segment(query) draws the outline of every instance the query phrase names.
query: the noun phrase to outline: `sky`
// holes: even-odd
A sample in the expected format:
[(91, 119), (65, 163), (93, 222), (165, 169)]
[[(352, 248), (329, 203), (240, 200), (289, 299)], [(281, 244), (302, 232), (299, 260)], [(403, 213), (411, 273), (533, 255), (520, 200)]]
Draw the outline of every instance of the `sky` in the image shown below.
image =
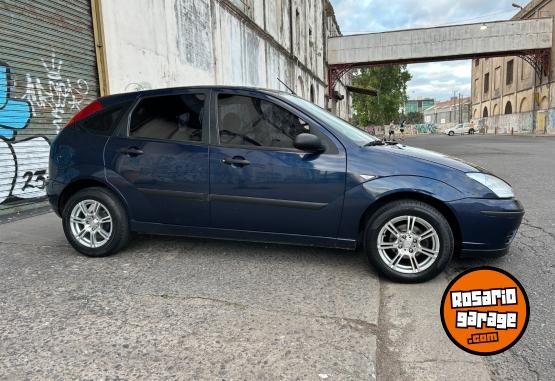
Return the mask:
[[(472, 23), (487, 21), (510, 19), (519, 10), (511, 6), (513, 2), (523, 5), (528, 1), (500, 0), (430, 0), (426, 1), (404, 0), (330, 0), (334, 6), (337, 19), (343, 34), (355, 34), (424, 27)], [(439, 101), (448, 99), (453, 96), (454, 92), (469, 96), (471, 84), (471, 61), (452, 61), (411, 65), (407, 66), (413, 77), (408, 86), (407, 94), (409, 98), (424, 97), (431, 97)]]

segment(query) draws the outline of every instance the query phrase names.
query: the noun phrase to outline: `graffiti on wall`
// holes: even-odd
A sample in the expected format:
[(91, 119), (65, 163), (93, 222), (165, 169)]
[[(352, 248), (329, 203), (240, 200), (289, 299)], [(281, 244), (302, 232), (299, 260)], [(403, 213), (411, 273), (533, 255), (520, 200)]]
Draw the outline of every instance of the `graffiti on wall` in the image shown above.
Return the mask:
[(32, 116), (36, 116), (39, 110), (49, 112), (53, 119), (52, 123), (55, 128), (58, 133), (63, 126), (63, 115), (66, 113), (74, 113), (80, 110), (86, 97), (89, 93), (89, 86), (86, 80), (80, 79), (73, 81), (62, 76), (63, 60), (57, 58), (54, 52), (50, 58), (46, 60), (41, 58), (42, 66), (45, 70), (46, 80), (42, 81), (41, 78), (32, 76), (28, 73), (26, 76), (26, 91), (22, 98), (30, 103), (32, 111)]
[(10, 72), (9, 67), (6, 63), (0, 62), (0, 200), (0, 205), (10, 198), (19, 199), (30, 199), (45, 196), (45, 184), (47, 176), (47, 167), (50, 143), (46, 137), (38, 136), (17, 140), (16, 139), (18, 133), (28, 127), (32, 116), (32, 106), (30, 102), (24, 99), (15, 99), (11, 96), (9, 84)]

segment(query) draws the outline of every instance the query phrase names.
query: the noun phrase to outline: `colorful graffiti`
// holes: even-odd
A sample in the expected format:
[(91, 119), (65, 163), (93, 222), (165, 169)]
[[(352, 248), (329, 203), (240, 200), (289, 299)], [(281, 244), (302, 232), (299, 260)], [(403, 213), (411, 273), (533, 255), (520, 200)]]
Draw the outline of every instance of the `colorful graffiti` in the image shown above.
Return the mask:
[(47, 174), (47, 167), (50, 143), (46, 137), (38, 136), (16, 141), (17, 133), (25, 129), (29, 124), (32, 114), (32, 106), (29, 101), (15, 99), (10, 96), (10, 88), (8, 84), (10, 76), (9, 66), (5, 63), (0, 62), (0, 188), (0, 204), (11, 198), (20, 199), (30, 199), (45, 196), (45, 189)]
[(53, 118), (53, 124), (58, 133), (63, 126), (63, 115), (68, 112), (73, 113), (81, 109), (86, 96), (89, 94), (89, 86), (86, 80), (80, 79), (73, 81), (63, 77), (62, 72), (63, 64), (63, 60), (57, 58), (55, 53), (52, 53), (50, 60), (41, 59), (45, 72), (47, 80), (43, 83), (39, 77), (33, 77), (29, 74), (26, 75), (26, 91), (22, 98), (31, 104), (32, 111), (32, 115), (36, 116), (39, 109), (48, 111)]

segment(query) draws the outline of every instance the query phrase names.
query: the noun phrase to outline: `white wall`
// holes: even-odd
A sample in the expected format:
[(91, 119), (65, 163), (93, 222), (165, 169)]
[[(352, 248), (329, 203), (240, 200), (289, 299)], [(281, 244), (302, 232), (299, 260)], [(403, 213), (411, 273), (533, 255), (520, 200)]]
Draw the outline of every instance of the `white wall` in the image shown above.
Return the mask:
[[(314, 89), (315, 103), (325, 107), (326, 83), (326, 67), (324, 62), (323, 19), (323, 0), (292, 0), (292, 10), (287, 0), (230, 0), (236, 7), (229, 8), (219, 0), (102, 0), (102, 11), (106, 50), (107, 71), (110, 93), (117, 93), (156, 88), (203, 85), (239, 85), (286, 90), (278, 78), (305, 98), (310, 99), (311, 85)], [(347, 119), (350, 115), (350, 107), (343, 106), (341, 115)], [(295, 20), (291, 29), (291, 11)], [(293, 34), (293, 49), (291, 49), (291, 30)]]

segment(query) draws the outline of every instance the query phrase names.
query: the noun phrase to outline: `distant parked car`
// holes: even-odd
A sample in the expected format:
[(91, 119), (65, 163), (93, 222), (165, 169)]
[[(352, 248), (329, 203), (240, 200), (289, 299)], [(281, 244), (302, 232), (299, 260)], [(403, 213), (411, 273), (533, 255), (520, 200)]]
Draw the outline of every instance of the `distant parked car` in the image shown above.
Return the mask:
[(523, 217), (523, 206), (515, 199), (510, 185), (478, 167), (437, 153), (396, 144), (388, 144), (349, 124), (306, 100), (282, 92), (236, 87), (198, 87), (148, 91), (100, 98), (77, 114), (52, 143), (47, 191), (53, 210), (61, 217), (65, 235), (74, 248), (85, 255), (96, 257), (111, 255), (124, 248), (132, 232), (295, 244), (350, 249), (363, 248), (376, 268), (396, 281), (417, 282), (431, 279), (443, 270), (457, 251), (466, 254), (501, 255), (506, 253)]
[(475, 130), (471, 123), (465, 123), (463, 124), (457, 124), (455, 127), (446, 129), (443, 133), (450, 136), (459, 135), (470, 134), (474, 134)]

